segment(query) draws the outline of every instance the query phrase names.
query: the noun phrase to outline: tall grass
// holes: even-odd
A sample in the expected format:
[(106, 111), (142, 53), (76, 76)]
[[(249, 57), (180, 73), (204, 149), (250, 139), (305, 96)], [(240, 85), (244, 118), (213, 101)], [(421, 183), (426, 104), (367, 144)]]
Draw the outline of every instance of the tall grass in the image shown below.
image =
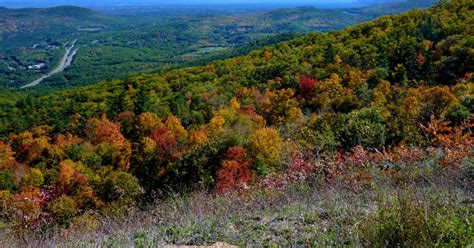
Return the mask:
[[(165, 197), (157, 197), (155, 202), (143, 206), (123, 207), (111, 206), (103, 212), (89, 212), (73, 219), (67, 227), (57, 226), (34, 232), (15, 229), (8, 223), (0, 223), (0, 247), (156, 247), (168, 245), (210, 245), (220, 241), (239, 246), (264, 247), (338, 247), (342, 246), (359, 247), (468, 247), (474, 245), (474, 199), (472, 165), (468, 160), (466, 166), (455, 168), (439, 167), (436, 156), (415, 164), (394, 166), (390, 173), (376, 166), (356, 167), (355, 171), (349, 170), (347, 174), (330, 180), (319, 173), (311, 174), (302, 181), (291, 182), (283, 188), (257, 189), (239, 193), (220, 195), (204, 191), (181, 194), (170, 193)], [(357, 187), (354, 191), (354, 182), (347, 179), (355, 180)]]
[(172, 195), (165, 200), (157, 202), (143, 209), (127, 209), (127, 215), (120, 218), (109, 215), (92, 214), (66, 229), (51, 230), (47, 233), (35, 234), (20, 241), (6, 232), (2, 232), (0, 246), (58, 247), (155, 247), (169, 244), (186, 245), (210, 245), (217, 242), (225, 242), (239, 246), (314, 247), (359, 246), (384, 247), (463, 247), (474, 244), (473, 216), (474, 216), (472, 200), (466, 190), (451, 185), (409, 186), (400, 187), (387, 184), (377, 184), (371, 189), (356, 193), (341, 185), (317, 185), (305, 183), (291, 185), (282, 191), (265, 190), (239, 195), (218, 196), (204, 192), (197, 192), (187, 195)]

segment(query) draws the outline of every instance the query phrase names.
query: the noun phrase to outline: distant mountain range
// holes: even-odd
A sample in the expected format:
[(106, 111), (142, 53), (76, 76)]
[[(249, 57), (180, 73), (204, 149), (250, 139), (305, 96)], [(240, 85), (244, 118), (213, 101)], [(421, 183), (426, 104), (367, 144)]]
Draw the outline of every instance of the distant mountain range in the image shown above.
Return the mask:
[(366, 5), (380, 4), (385, 3), (425, 3), (435, 3), (440, 1), (438, 0), (357, 0), (358, 3)]
[(32, 8), (12, 9), (4, 8), (0, 7), (0, 12), (1, 14), (0, 18), (5, 19), (11, 17), (21, 18), (32, 17), (43, 17), (60, 16), (65, 17), (87, 19), (92, 18), (100, 16), (99, 13), (89, 9), (75, 6), (68, 6), (64, 5), (66, 6), (61, 6), (49, 8)]
[(116, 18), (85, 8), (73, 6), (58, 6), (60, 7), (46, 8), (32, 8), (14, 9), (0, 8), (0, 40), (14, 36), (19, 33), (48, 32), (54, 32), (61, 29), (66, 28), (73, 30), (79, 27), (87, 27), (88, 25), (101, 26), (112, 22)]
[[(368, 6), (361, 8), (323, 9), (312, 6), (266, 10), (253, 9), (243, 12), (233, 12), (233, 7), (224, 7), (220, 9), (205, 7), (190, 7), (170, 6), (165, 8), (155, 7), (143, 8), (138, 6), (121, 13), (125, 8), (121, 8), (117, 11), (104, 12), (73, 6), (64, 6), (49, 8), (0, 9), (0, 87), (16, 88), (34, 81), (53, 68), (65, 52), (59, 48), (77, 39), (79, 51), (72, 66), (65, 71), (45, 80), (42, 85), (60, 85), (66, 87), (73, 85), (91, 84), (103, 80), (119, 78), (130, 73), (187, 65), (244, 54), (252, 50), (310, 32), (323, 32), (335, 30), (370, 20), (386, 14), (399, 13), (415, 8), (425, 8), (431, 5), (425, 1), (411, 1), (407, 2)], [(24, 68), (44, 63), (43, 70), (28, 70)], [(96, 71), (101, 71), (99, 76)]]
[[(68, 5), (49, 8), (31, 8), (9, 9), (4, 7), (0, 7), (0, 41), (6, 38), (14, 36), (19, 33), (48, 32), (53, 32), (64, 29), (75, 30), (79, 28), (91, 26), (98, 27), (106, 25), (116, 25), (120, 18), (112, 15), (108, 15), (91, 9), (76, 6)], [(308, 22), (320, 26), (328, 26), (328, 29), (341, 28), (348, 25), (352, 25), (359, 22), (366, 21), (378, 16), (393, 13), (399, 13), (414, 8), (426, 8), (438, 1), (436, 0), (416, 0), (412, 1), (396, 0), (358, 0), (357, 3), (368, 5), (382, 2), (391, 3), (390, 5), (384, 5), (380, 4), (360, 9), (351, 9), (347, 6), (347, 11), (333, 10), (321, 10), (316, 7), (277, 9), (264, 14), (258, 13), (248, 16), (253, 22), (260, 18), (265, 18), (265, 21), (272, 20), (273, 25), (275, 20), (280, 24), (290, 22), (290, 20), (285, 21), (285, 18), (290, 18), (293, 24), (298, 24), (300, 28), (296, 28), (294, 32), (315, 31)], [(77, 0), (53, 0), (45, 1), (34, 0), (27, 3), (15, 2), (15, 4), (20, 5), (26, 4), (33, 5), (61, 3), (103, 4), (113, 4), (110, 0), (101, 1)], [(248, 18), (230, 21), (238, 21), (240, 26), (244, 22), (248, 21)], [(153, 13), (152, 18), (162, 17), (162, 13)], [(141, 1), (117, 1), (114, 3), (118, 4), (122, 2), (137, 3)], [(308, 28), (301, 28), (301, 23), (295, 23), (295, 20), (306, 22), (303, 26)], [(0, 2), (0, 5), (5, 4), (14, 4), (11, 2)], [(161, 12), (174, 12), (166, 9)], [(255, 13), (259, 9), (253, 9)], [(318, 21), (314, 21), (315, 17)], [(335, 1), (339, 3), (342, 1)]]
[(293, 1), (285, 0), (276, 1), (262, 0), (232, 0), (228, 1), (214, 0), (136, 0), (34, 0), (18, 2), (20, 1), (3, 0), (5, 1), (0, 0), (0, 6), (15, 8), (34, 7), (47, 7), (65, 5), (74, 5), (88, 7), (93, 7), (135, 5), (173, 5), (177, 4), (182, 5), (215, 5), (244, 4), (262, 5), (287, 6), (306, 5), (310, 5), (319, 7), (330, 8), (359, 7), (382, 3), (416, 2), (425, 1), (436, 2), (431, 0), (417, 0), (413, 1), (403, 0), (338, 0), (334, 1), (326, 0), (297, 0)]

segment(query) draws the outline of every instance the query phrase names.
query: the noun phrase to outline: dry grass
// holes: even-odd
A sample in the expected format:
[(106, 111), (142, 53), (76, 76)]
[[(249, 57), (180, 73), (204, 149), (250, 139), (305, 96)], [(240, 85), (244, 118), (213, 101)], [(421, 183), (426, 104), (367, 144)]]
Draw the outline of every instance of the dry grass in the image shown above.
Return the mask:
[(25, 243), (18, 243), (12, 236), (3, 236), (1, 246), (56, 247), (153, 247), (171, 245), (211, 245), (217, 242), (226, 242), (230, 244), (242, 246), (351, 246), (363, 246), (367, 240), (363, 230), (368, 222), (376, 216), (379, 209), (397, 200), (400, 195), (405, 195), (426, 208), (436, 205), (440, 208), (454, 208), (464, 205), (466, 217), (473, 213), (472, 202), (465, 190), (445, 186), (408, 188), (400, 188), (387, 185), (379, 185), (375, 188), (358, 193), (354, 193), (341, 186), (327, 186), (322, 188), (305, 184), (291, 185), (284, 192), (272, 191), (261, 191), (239, 196), (233, 195), (221, 197), (201, 192), (197, 192), (186, 196), (175, 195), (164, 201), (153, 204), (145, 210), (129, 209), (127, 217), (121, 218), (114, 218), (98, 215), (94, 217), (101, 222), (97, 227), (88, 231), (86, 226), (72, 227), (68, 230), (52, 231), (24, 239)]
[(423, 246), (421, 242), (434, 241), (426, 246), (455, 246), (474, 244), (474, 199), (472, 179), (464, 173), (426, 166), (415, 168), (408, 168), (396, 178), (388, 178), (378, 171), (372, 173), (373, 181), (354, 193), (343, 180), (327, 181), (316, 178), (311, 178), (305, 182), (291, 184), (282, 190), (258, 190), (239, 195), (218, 196), (204, 191), (187, 194), (171, 194), (164, 199), (140, 208), (115, 209), (106, 213), (89, 213), (75, 220), (69, 228), (49, 228), (47, 232), (35, 233), (12, 233), (7, 224), (2, 227), (0, 222), (0, 247), (163, 247), (171, 245), (195, 245), (206, 246), (221, 242), (239, 246), (292, 247), (385, 246)]

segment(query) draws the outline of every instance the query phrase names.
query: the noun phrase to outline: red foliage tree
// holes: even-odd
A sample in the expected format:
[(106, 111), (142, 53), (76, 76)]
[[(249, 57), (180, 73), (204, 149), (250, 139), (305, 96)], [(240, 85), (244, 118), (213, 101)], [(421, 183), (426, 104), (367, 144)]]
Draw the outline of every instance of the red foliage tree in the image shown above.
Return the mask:
[(317, 79), (305, 76), (300, 76), (300, 87), (301, 95), (306, 99), (308, 99), (312, 97), (314, 93), (317, 81)]
[(236, 190), (242, 189), (247, 187), (249, 183), (253, 180), (254, 174), (251, 168), (251, 163), (247, 160), (246, 155), (246, 150), (242, 147), (238, 146), (229, 148), (226, 154), (226, 159), (222, 163), (222, 167), (217, 173), (217, 184), (216, 188), (217, 192), (221, 193), (227, 193)]
[(178, 143), (174, 134), (166, 128), (161, 128), (154, 130), (150, 137), (150, 138), (156, 142), (156, 147), (158, 155), (163, 159), (169, 159), (175, 156), (178, 150)]

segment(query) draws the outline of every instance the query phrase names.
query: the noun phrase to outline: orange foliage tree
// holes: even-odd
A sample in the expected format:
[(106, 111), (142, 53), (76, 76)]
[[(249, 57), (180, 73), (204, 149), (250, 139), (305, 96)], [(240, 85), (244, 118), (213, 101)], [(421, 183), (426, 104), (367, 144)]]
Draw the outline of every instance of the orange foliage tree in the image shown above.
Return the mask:
[(422, 130), (428, 135), (432, 145), (443, 148), (444, 158), (443, 164), (446, 166), (461, 166), (464, 159), (469, 156), (472, 156), (471, 151), (474, 140), (472, 136), (471, 130), (473, 126), (473, 119), (472, 117), (465, 121), (461, 127), (451, 127), (448, 122), (437, 119), (434, 115), (432, 115), (430, 121), (427, 125), (420, 125)]
[(246, 150), (242, 147), (238, 146), (236, 147), (232, 147), (228, 149), (225, 159), (222, 163), (222, 167), (217, 171), (217, 183), (216, 188), (217, 192), (221, 193), (225, 193), (230, 192), (236, 190), (246, 189), (254, 177), (254, 173), (251, 169), (251, 163), (246, 157)]
[(89, 140), (92, 144), (96, 146), (97, 152), (102, 155), (102, 157), (107, 159), (105, 160), (112, 165), (117, 166), (121, 168), (128, 168), (131, 155), (131, 145), (129, 141), (127, 141), (120, 131), (120, 125), (114, 123), (110, 121), (104, 116), (99, 119), (91, 119), (87, 122), (85, 130)]

